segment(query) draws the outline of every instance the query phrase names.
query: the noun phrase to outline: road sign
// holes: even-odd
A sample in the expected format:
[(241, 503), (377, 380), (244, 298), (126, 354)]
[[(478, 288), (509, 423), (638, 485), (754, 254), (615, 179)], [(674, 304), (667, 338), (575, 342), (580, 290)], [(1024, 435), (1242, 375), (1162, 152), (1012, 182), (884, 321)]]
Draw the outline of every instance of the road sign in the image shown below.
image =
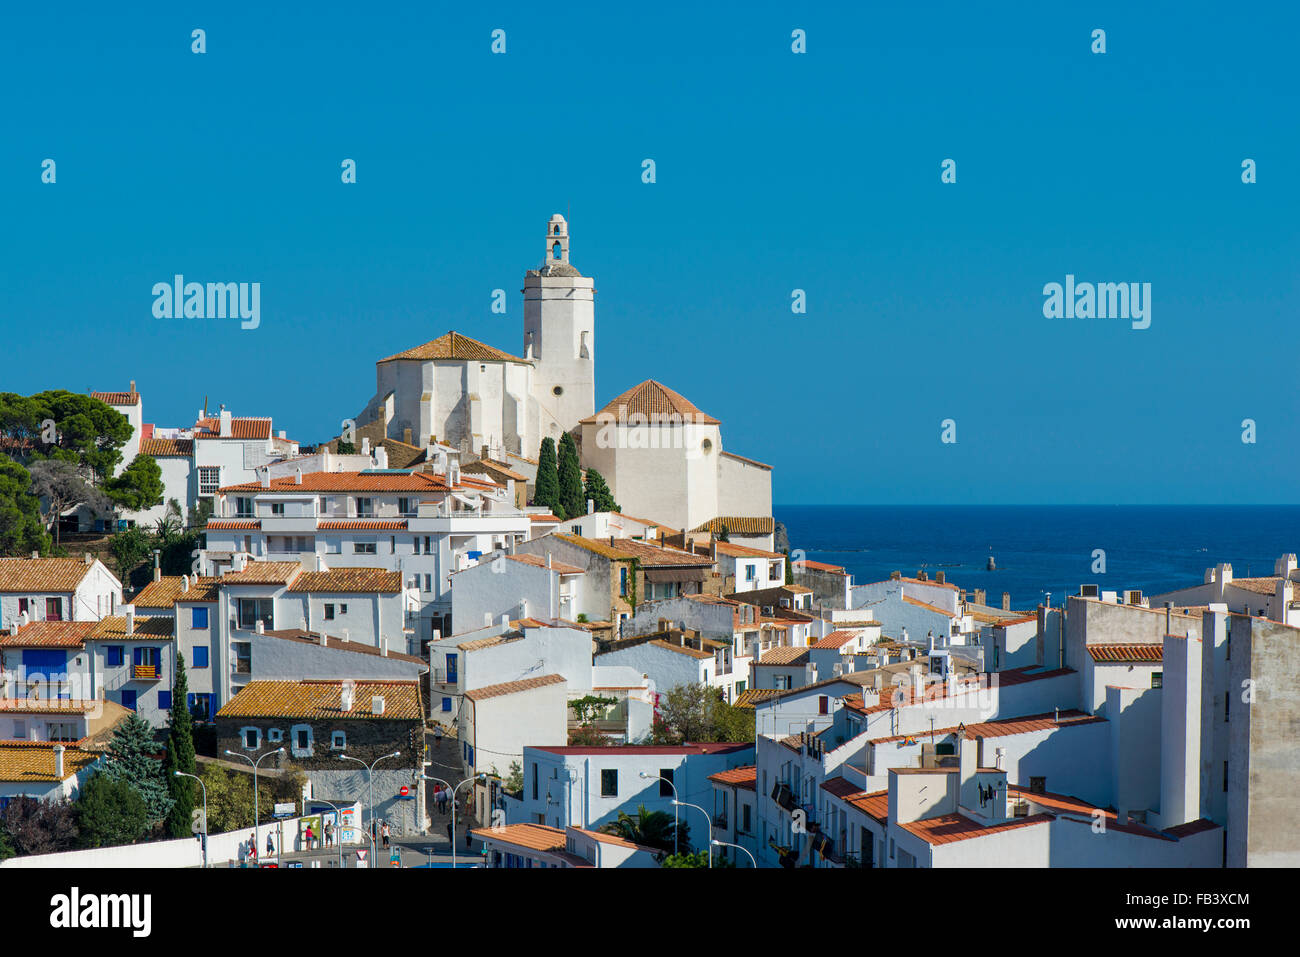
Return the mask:
[(400, 789), (400, 796), (407, 796), (409, 793), (409, 787), (404, 785)]
[(357, 854), (358, 861), (362, 861), (366, 860), (367, 854), (367, 850), (363, 849), (357, 849), (355, 853)]
[(287, 803), (277, 803), (274, 805), (273, 816), (277, 818), (287, 818), (295, 816), (296, 812), (296, 805), (291, 802)]

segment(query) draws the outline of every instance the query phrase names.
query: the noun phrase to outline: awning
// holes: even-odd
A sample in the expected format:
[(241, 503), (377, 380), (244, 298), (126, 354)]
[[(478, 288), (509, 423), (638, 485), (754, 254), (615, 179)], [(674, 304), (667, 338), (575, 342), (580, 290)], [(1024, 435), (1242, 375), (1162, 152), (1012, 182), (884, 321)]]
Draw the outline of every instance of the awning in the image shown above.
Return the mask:
[(653, 583), (667, 583), (688, 581), (703, 582), (709, 572), (706, 566), (688, 568), (645, 568), (644, 570), (647, 581)]

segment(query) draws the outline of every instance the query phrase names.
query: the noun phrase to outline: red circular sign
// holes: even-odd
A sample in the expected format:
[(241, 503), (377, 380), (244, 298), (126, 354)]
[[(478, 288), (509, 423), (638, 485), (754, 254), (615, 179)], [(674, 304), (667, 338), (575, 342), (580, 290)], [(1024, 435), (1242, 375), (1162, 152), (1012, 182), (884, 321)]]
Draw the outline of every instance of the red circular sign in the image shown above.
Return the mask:
[(400, 795), (405, 796), (409, 794), (409, 788), (406, 786), (402, 786), (400, 789)]

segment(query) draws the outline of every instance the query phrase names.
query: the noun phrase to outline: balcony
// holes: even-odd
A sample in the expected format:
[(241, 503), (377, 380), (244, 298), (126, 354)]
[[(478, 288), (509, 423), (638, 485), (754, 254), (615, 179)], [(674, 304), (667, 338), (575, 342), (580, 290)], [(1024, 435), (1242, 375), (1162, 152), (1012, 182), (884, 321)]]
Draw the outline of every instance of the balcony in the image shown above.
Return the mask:
[(244, 658), (234, 660), (232, 667), (232, 674), (239, 675), (244, 675), (251, 674), (251, 659)]
[(158, 665), (144, 664), (132, 665), (132, 674), (133, 680), (142, 681), (157, 681), (161, 679), (161, 670)]

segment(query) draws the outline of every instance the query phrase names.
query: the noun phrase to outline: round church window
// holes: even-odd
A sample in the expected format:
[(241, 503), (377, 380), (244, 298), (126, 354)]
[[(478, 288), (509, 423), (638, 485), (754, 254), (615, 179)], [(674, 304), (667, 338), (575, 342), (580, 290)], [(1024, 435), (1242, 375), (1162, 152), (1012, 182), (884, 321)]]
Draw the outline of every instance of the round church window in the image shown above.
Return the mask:
[(703, 454), (708, 454), (712, 449), (712, 444), (711, 440), (706, 438), (702, 441), (701, 446), (701, 450)]
[(552, 390), (553, 395), (558, 396), (563, 395), (563, 387), (556, 385)]

